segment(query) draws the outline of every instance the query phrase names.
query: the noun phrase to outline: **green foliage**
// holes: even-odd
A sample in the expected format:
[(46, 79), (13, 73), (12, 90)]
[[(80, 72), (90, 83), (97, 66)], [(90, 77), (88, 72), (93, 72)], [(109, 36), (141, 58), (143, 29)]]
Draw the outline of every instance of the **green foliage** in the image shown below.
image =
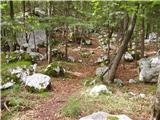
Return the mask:
[(64, 105), (62, 109), (61, 110), (61, 111), (64, 116), (71, 117), (76, 117), (80, 115), (81, 111), (81, 109), (79, 101), (74, 97), (70, 97), (65, 106)]
[(124, 86), (124, 84), (122, 80), (118, 79), (114, 79), (114, 84), (115, 84), (120, 87)]
[(1, 76), (1, 83), (2, 85), (10, 81), (12, 81), (16, 83), (20, 83), (20, 79), (14, 74), (12, 75), (10, 72), (6, 71), (2, 71)]
[(117, 117), (112, 117), (110, 116), (106, 119), (111, 120), (119, 120), (119, 118)]
[(28, 61), (19, 61), (12, 63), (10, 63), (6, 64), (8, 63), (3, 63), (1, 66), (1, 71), (5, 71), (4, 72), (11, 68), (21, 67), (25, 67), (31, 65), (32, 63)]
[[(10, 64), (11, 63), (19, 61), (28, 61), (32, 62), (32, 57), (27, 53), (23, 53), (9, 52), (1, 52), (1, 55), (2, 63), (7, 63), (7, 60)], [(8, 58), (6, 58), (7, 55)]]

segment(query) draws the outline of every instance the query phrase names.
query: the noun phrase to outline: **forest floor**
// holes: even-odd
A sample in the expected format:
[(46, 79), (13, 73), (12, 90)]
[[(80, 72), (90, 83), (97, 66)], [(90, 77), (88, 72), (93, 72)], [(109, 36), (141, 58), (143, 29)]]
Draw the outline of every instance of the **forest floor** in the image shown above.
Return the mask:
[[(62, 61), (61, 62), (63, 66), (68, 72), (73, 74), (75, 76), (69, 77), (65, 77), (53, 78), (52, 85), (53, 91), (51, 91), (51, 96), (44, 99), (43, 98), (35, 105), (31, 109), (24, 111), (19, 112), (11, 119), (16, 120), (76, 120), (83, 116), (90, 114), (97, 111), (104, 111), (113, 114), (125, 114), (134, 120), (145, 120), (149, 119), (150, 113), (150, 107), (151, 99), (156, 89), (156, 85), (152, 84), (136, 83), (138, 84), (129, 84), (128, 81), (130, 79), (137, 79), (138, 75), (138, 66), (137, 61), (125, 63), (125, 68), (121, 63), (119, 66), (116, 74), (116, 78), (123, 80), (125, 86), (121, 87), (117, 87), (116, 85), (112, 84), (107, 87), (112, 91), (113, 95), (107, 97), (103, 95), (99, 97), (93, 98), (89, 98), (83, 94), (87, 89), (92, 86), (84, 86), (82, 83), (84, 79), (90, 78), (94, 79), (96, 75), (95, 74), (96, 69), (99, 65), (93, 64), (96, 60), (103, 52), (102, 50), (97, 48), (99, 45), (97, 39), (93, 38), (93, 44), (90, 46), (85, 46), (81, 47), (81, 50), (90, 51), (94, 51), (94, 54), (86, 58), (82, 58), (77, 50), (76, 50), (78, 46), (74, 45), (69, 48), (69, 55), (73, 56), (77, 60), (82, 60), (82, 63), (74, 62), (75, 63), (70, 63)], [(68, 104), (68, 99), (72, 96), (76, 97), (81, 105), (81, 112), (78, 116), (74, 117), (65, 117), (61, 112), (64, 105)], [(147, 97), (143, 99), (129, 99), (130, 97), (129, 92), (132, 92), (136, 94), (144, 93)], [(45, 61), (38, 66), (38, 69), (42, 69), (47, 66), (47, 62)], [(154, 50), (153, 52), (149, 48), (148, 53), (150, 52), (154, 54)], [(85, 99), (88, 98), (88, 100)]]

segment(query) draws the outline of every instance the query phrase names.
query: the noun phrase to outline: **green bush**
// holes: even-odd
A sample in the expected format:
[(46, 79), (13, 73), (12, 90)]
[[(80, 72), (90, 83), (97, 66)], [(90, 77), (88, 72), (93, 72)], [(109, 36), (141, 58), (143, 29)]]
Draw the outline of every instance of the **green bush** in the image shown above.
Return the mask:
[(1, 79), (2, 77), (1, 82), (2, 85), (6, 83), (6, 82), (13, 81), (17, 83), (21, 82), (20, 81), (20, 79), (14, 74), (9, 73), (11, 72), (3, 71), (1, 74)]
[(81, 111), (80, 104), (78, 100), (74, 97), (70, 97), (65, 106), (64, 105), (61, 111), (64, 116), (69, 117), (76, 117), (80, 115)]
[[(10, 63), (11, 63), (19, 61), (28, 61), (32, 62), (33, 61), (31, 56), (27, 53), (23, 53), (9, 52), (1, 52), (1, 60), (2, 58), (1, 62), (3, 63), (7, 63), (7, 59), (9, 62)], [(9, 58), (6, 58), (7, 54)]]
[(27, 61), (32, 61), (32, 57), (27, 53), (23, 53), (22, 55), (21, 53), (22, 59), (22, 60)]

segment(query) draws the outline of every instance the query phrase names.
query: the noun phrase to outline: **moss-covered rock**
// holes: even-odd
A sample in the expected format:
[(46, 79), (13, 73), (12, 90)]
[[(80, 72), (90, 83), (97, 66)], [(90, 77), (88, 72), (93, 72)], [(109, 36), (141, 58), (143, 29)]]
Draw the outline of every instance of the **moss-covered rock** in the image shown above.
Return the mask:
[(62, 66), (57, 63), (52, 63), (47, 66), (47, 67), (44, 71), (45, 74), (51, 76), (51, 77), (55, 77), (64, 76), (65, 70)]

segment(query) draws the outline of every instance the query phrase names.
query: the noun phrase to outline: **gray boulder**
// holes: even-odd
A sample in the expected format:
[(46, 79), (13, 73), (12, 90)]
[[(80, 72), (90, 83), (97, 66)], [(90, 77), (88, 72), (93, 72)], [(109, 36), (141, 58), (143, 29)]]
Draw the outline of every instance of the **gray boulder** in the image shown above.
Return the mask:
[(80, 118), (80, 120), (109, 120), (113, 119), (118, 120), (133, 120), (127, 116), (122, 114), (123, 115), (112, 115), (105, 112), (97, 112), (95, 113), (94, 113), (85, 117)]
[(132, 56), (129, 52), (126, 52), (124, 55), (124, 60), (128, 62), (132, 62), (134, 60)]
[(26, 77), (25, 81), (25, 85), (29, 87), (33, 87), (32, 88), (40, 90), (45, 89), (48, 87), (51, 81), (51, 78), (48, 76), (40, 73), (36, 73), (32, 75)]
[(101, 84), (102, 85), (97, 85), (92, 88), (89, 93), (91, 95), (95, 95), (104, 94), (102, 93), (106, 94), (109, 93), (107, 94), (111, 94), (111, 91), (108, 90), (106, 86)]
[(96, 75), (99, 76), (103, 75), (109, 68), (106, 66), (101, 66), (103, 67), (98, 67), (96, 70)]
[(8, 82), (2, 85), (0, 85), (0, 89), (3, 89), (1, 90), (6, 89), (11, 87), (16, 83), (13, 82)]
[(140, 81), (149, 82), (157, 82), (158, 74), (159, 76), (160, 66), (160, 56), (158, 55), (154, 56), (148, 58), (144, 58), (139, 61), (139, 79)]
[(75, 62), (75, 58), (71, 56), (68, 56), (68, 61), (73, 62)]

